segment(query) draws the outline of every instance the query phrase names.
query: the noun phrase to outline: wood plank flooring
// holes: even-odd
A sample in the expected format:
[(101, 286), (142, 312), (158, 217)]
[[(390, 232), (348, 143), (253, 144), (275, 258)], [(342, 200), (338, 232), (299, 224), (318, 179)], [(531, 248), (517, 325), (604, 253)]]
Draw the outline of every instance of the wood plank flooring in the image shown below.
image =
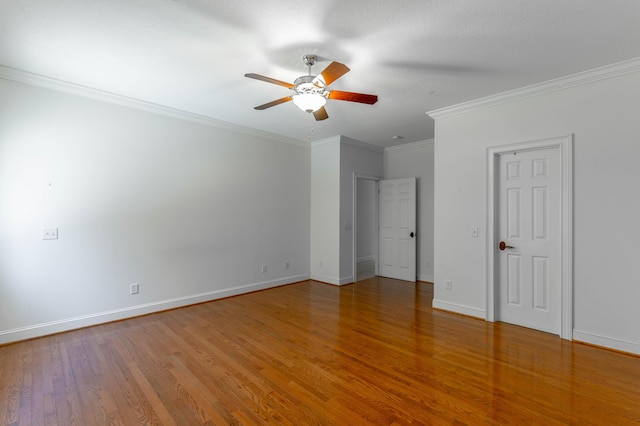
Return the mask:
[(558, 337), (506, 324), (487, 322), (431, 309), (434, 288), (429, 284), (374, 278), (341, 288), (311, 281), (0, 347), (0, 425), (190, 425), (263, 424), (296, 425), (314, 424), (359, 425), (455, 424), (460, 425), (588, 424), (619, 425), (640, 423), (640, 358), (582, 344), (561, 341)]

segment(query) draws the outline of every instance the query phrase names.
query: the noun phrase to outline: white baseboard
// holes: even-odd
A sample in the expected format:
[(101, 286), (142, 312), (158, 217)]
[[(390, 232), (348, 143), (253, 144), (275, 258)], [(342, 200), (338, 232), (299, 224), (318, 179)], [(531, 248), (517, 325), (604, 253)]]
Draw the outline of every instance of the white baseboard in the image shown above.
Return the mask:
[(433, 283), (434, 282), (434, 278), (433, 275), (421, 274), (418, 275), (418, 280), (420, 281)]
[(72, 330), (89, 326), (111, 322), (162, 311), (209, 301), (298, 282), (309, 279), (309, 275), (305, 274), (240, 286), (149, 303), (140, 305), (123, 308), (43, 323), (7, 330), (0, 330), (0, 344), (4, 344)]
[(340, 278), (324, 276), (316, 274), (312, 274), (310, 279), (325, 283), (339, 286), (353, 283), (353, 277), (344, 277)]
[(376, 258), (375, 255), (368, 255), (370, 256), (365, 256), (359, 257), (357, 258), (357, 262), (364, 262), (371, 261), (375, 261)]
[(340, 278), (339, 283), (339, 285), (343, 285), (350, 284), (354, 282), (354, 280), (353, 276), (348, 276), (350, 277), (344, 277)]
[(583, 331), (573, 329), (573, 340), (617, 350), (634, 354), (640, 355), (640, 343), (625, 340)]
[(336, 285), (341, 285), (340, 282), (339, 278), (325, 276), (317, 274), (311, 274), (311, 278), (309, 279), (325, 283)]
[(433, 308), (444, 310), (469, 316), (476, 317), (481, 319), (485, 319), (486, 315), (485, 310), (473, 307), (441, 301), (441, 300), (434, 299), (432, 303)]

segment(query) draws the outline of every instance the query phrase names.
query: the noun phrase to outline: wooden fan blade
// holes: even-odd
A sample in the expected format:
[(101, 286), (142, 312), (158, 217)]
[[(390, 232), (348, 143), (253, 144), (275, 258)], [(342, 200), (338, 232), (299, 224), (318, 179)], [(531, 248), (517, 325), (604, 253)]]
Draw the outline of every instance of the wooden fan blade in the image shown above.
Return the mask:
[(248, 73), (244, 75), (246, 76), (245, 77), (251, 78), (286, 87), (292, 89), (296, 86), (293, 84), (282, 81), (268, 77), (257, 74), (252, 73)]
[(316, 121), (321, 121), (326, 119), (329, 117), (327, 112), (324, 106), (322, 107), (313, 113), (314, 117), (315, 117)]
[(378, 99), (377, 95), (364, 94), (360, 93), (349, 92), (334, 90), (329, 92), (328, 98), (330, 99), (347, 101), (354, 102), (363, 103), (372, 105), (376, 103)]
[(341, 63), (335, 61), (330, 64), (320, 73), (324, 80), (325, 86), (327, 86), (351, 70), (347, 66)]
[(293, 100), (293, 97), (289, 96), (287, 96), (271, 102), (261, 105), (254, 107), (254, 109), (258, 110), (262, 110), (284, 103)]

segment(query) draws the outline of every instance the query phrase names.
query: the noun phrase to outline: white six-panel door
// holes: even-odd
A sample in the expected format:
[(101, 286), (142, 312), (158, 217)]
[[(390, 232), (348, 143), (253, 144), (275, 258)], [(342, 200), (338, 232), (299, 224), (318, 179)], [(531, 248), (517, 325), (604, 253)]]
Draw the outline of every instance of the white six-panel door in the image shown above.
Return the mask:
[(560, 335), (562, 309), (561, 301), (561, 177), (560, 148), (548, 148), (536, 150), (501, 154), (498, 160), (499, 171), (498, 182), (498, 233), (500, 242), (497, 252), (498, 269), (497, 320), (524, 326)]
[(416, 281), (416, 178), (403, 179), (386, 180), (380, 181), (380, 216), (379, 268), (378, 275), (409, 281)]

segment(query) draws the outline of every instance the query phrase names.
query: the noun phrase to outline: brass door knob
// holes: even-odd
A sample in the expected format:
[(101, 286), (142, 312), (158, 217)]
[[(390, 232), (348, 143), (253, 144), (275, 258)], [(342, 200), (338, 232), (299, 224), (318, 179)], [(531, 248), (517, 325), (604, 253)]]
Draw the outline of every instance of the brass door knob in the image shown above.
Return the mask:
[(499, 244), (499, 249), (502, 251), (506, 249), (514, 249), (515, 247), (508, 245), (503, 241), (502, 240)]

